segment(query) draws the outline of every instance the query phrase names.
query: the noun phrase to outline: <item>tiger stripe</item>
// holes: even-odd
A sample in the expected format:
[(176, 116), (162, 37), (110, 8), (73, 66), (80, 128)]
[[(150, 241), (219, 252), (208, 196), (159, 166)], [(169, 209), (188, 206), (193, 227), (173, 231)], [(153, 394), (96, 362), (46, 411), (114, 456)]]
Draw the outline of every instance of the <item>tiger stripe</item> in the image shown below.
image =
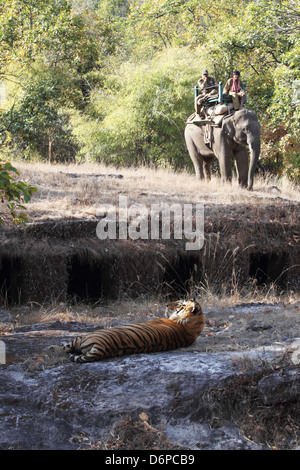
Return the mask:
[(53, 345), (50, 349), (55, 350), (59, 349), (69, 354), (71, 361), (82, 363), (97, 361), (113, 357), (134, 354), (157, 352), (186, 347), (193, 343), (200, 334), (204, 327), (205, 323), (205, 319), (199, 304), (193, 301), (177, 301), (167, 305), (167, 314), (168, 318), (155, 319), (147, 322), (127, 325), (99, 330), (88, 334), (82, 337), (78, 337), (62, 348)]

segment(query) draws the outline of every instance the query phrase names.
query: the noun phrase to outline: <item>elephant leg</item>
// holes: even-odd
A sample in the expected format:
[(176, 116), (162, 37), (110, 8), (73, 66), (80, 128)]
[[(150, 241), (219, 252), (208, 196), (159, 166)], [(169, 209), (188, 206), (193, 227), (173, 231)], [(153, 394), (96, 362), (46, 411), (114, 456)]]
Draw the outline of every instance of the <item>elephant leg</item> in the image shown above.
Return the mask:
[(199, 169), (197, 170), (196, 166), (195, 168), (196, 174), (196, 178), (199, 179), (203, 180), (205, 178), (204, 175), (203, 168), (203, 164), (201, 164), (203, 163), (199, 164)]
[(195, 153), (195, 158), (192, 157), (192, 160), (194, 165), (196, 177), (198, 179), (204, 180), (203, 162), (202, 158), (201, 158), (196, 150), (195, 149), (196, 155)]
[(243, 147), (238, 150), (234, 152), (234, 156), (238, 177), (238, 181), (240, 186), (243, 187), (247, 187), (248, 175), (248, 152), (246, 148)]
[(205, 178), (210, 181), (211, 179), (211, 163), (213, 162), (209, 161), (206, 161), (204, 165), (204, 168)]
[(203, 164), (203, 159), (199, 152), (198, 151), (195, 144), (192, 139), (189, 135), (186, 135), (186, 139), (188, 150), (194, 166), (197, 180), (198, 179), (204, 179)]
[(224, 152), (224, 154), (222, 151), (222, 154), (218, 156), (220, 169), (221, 175), (221, 179), (223, 182), (226, 181), (231, 181), (231, 151), (229, 155)]

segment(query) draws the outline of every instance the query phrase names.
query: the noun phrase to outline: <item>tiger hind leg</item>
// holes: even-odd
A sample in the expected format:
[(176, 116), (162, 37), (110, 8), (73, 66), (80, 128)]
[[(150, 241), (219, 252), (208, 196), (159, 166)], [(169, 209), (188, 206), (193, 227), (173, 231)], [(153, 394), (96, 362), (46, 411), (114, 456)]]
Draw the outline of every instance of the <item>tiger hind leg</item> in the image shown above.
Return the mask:
[(69, 353), (69, 357), (72, 362), (85, 363), (90, 362), (94, 362), (101, 359), (96, 353), (97, 352), (96, 348), (92, 347), (90, 350), (83, 354), (77, 355), (73, 353)]

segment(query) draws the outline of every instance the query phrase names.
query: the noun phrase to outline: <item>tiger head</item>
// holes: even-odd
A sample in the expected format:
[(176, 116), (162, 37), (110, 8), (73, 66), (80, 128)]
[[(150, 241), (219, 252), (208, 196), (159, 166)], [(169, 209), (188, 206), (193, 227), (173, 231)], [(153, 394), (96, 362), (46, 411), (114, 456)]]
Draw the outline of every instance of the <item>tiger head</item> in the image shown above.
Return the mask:
[(165, 316), (170, 319), (178, 323), (186, 326), (192, 329), (200, 330), (199, 333), (203, 330), (205, 323), (205, 318), (200, 305), (197, 302), (189, 300), (188, 301), (181, 300), (177, 301), (168, 303), (165, 312)]

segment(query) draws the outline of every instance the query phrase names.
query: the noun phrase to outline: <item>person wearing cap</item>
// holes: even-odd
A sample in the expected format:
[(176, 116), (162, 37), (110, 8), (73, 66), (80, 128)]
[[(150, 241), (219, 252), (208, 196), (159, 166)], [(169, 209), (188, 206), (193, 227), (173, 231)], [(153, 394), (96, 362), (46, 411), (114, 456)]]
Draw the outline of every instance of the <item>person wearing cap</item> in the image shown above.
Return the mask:
[(233, 106), (235, 110), (238, 110), (243, 108), (245, 101), (245, 93), (242, 87), (243, 87), (242, 81), (240, 79), (240, 72), (238, 71), (234, 71), (233, 73), (233, 77), (228, 80), (224, 88), (224, 93), (225, 97), (227, 95), (232, 96)]
[(208, 75), (208, 70), (203, 70), (202, 73), (202, 78), (198, 80), (198, 85), (199, 91), (198, 95), (195, 100), (195, 110), (197, 115), (200, 115), (201, 108), (203, 102), (215, 95), (218, 94), (218, 85), (215, 79), (212, 77)]

